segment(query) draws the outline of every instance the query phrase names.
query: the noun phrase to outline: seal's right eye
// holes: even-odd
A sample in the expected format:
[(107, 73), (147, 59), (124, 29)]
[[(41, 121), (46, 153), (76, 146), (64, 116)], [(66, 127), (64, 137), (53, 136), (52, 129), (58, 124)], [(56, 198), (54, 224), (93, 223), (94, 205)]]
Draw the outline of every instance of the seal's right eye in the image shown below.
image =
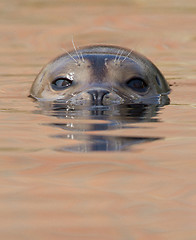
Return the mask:
[(67, 78), (62, 77), (55, 79), (51, 84), (52, 88), (57, 91), (66, 89), (67, 88), (72, 85), (72, 83), (73, 81)]

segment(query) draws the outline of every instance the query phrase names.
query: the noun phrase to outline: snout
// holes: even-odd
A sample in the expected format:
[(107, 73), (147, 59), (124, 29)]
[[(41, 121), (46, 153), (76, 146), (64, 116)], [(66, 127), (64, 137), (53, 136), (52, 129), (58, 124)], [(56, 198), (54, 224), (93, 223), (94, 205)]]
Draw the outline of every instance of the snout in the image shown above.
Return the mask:
[(88, 90), (87, 93), (90, 94), (92, 102), (92, 105), (97, 105), (95, 106), (103, 105), (103, 100), (106, 95), (110, 93), (111, 92), (105, 89), (90, 89), (92, 90)]
[(68, 102), (75, 105), (86, 105), (101, 106), (105, 105), (118, 104), (123, 103), (123, 99), (117, 94), (111, 90), (110, 89), (100, 88), (91, 88), (84, 91), (84, 90), (81, 92), (74, 95)]

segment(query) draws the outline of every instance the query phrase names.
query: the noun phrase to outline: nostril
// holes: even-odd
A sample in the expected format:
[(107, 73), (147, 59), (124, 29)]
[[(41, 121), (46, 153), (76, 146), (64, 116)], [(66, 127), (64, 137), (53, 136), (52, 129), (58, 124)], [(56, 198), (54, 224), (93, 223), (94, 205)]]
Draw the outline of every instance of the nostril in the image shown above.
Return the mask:
[(89, 90), (88, 92), (91, 96), (92, 100), (92, 104), (95, 105), (103, 105), (103, 100), (104, 96), (108, 94), (109, 92), (110, 91), (103, 89), (99, 89), (101, 90)]

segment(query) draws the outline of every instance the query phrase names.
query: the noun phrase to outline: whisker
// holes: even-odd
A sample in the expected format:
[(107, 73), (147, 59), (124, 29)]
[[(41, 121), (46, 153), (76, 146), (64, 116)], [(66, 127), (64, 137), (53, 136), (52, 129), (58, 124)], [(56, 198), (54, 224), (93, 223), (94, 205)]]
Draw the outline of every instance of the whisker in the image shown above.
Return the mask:
[(120, 61), (120, 57), (121, 57), (124, 51), (125, 50), (122, 50), (117, 60), (118, 61)]
[(76, 48), (73, 38), (73, 35), (72, 38), (72, 43), (76, 53), (80, 61), (80, 56)]
[(83, 64), (85, 62), (84, 58), (82, 54), (82, 52), (80, 52), (80, 53), (82, 60)]
[(129, 57), (129, 55), (134, 51), (132, 50), (126, 55), (128, 56), (125, 56), (123, 60), (122, 59), (121, 63), (125, 61), (125, 59)]
[(120, 51), (120, 49), (119, 49), (115, 57), (114, 62), (115, 63), (117, 59), (118, 55)]
[[(83, 64), (85, 62), (82, 52), (80, 50), (79, 54), (80, 53)], [(79, 46), (78, 49), (80, 49)]]
[(72, 59), (76, 62), (77, 65), (80, 65), (78, 61), (67, 51), (64, 49), (64, 50), (71, 58)]
[(61, 50), (66, 52), (66, 50), (65, 49), (61, 47)]

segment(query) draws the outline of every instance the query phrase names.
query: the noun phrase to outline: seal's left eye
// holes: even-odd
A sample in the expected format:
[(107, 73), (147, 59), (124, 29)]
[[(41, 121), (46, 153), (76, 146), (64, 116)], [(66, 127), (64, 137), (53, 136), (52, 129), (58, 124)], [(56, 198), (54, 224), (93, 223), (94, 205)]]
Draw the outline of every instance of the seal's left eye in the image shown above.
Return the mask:
[(126, 85), (133, 90), (140, 93), (144, 93), (148, 90), (148, 86), (146, 82), (143, 79), (136, 77), (133, 78), (127, 81)]
[(53, 89), (58, 91), (59, 90), (63, 90), (67, 88), (72, 85), (72, 80), (71, 80), (67, 78), (58, 78), (54, 80), (51, 84), (51, 85)]

